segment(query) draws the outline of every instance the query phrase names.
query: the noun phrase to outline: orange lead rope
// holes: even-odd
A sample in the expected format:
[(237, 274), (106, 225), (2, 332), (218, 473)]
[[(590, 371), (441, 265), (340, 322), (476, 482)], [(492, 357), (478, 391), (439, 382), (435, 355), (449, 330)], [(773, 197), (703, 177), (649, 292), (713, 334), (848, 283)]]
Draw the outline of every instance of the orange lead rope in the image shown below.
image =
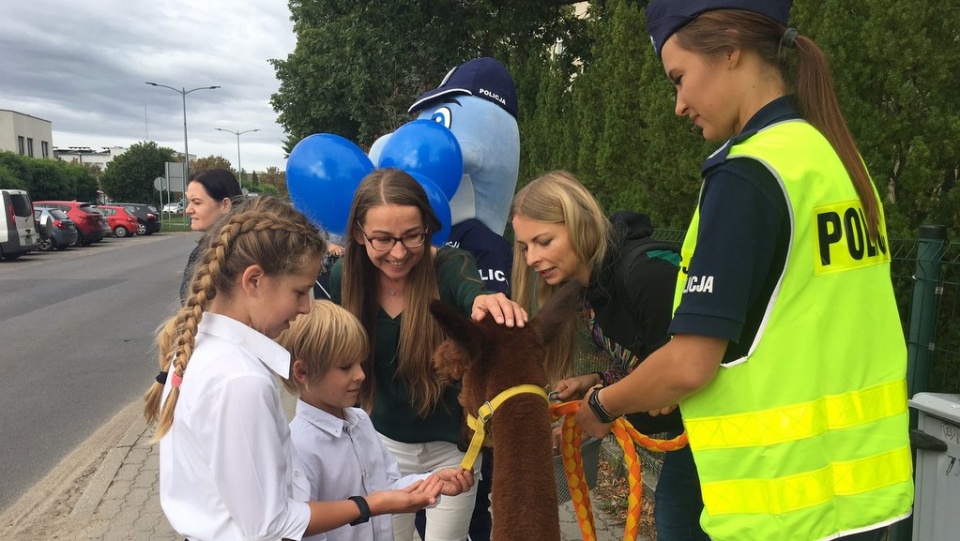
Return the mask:
[[(561, 432), (562, 440), (562, 461), (573, 505), (584, 541), (596, 541), (594, 518), (580, 452), (581, 440), (581, 430), (574, 417), (580, 406), (580, 401), (551, 404), (550, 409), (555, 420), (563, 417)], [(642, 492), (642, 474), (641, 465), (634, 443), (638, 444), (651, 451), (660, 452), (677, 450), (687, 445), (687, 436), (685, 432), (670, 440), (654, 439), (640, 433), (623, 417), (619, 417), (613, 422), (612, 431), (624, 453), (624, 457), (628, 470), (629, 497), (624, 537), (624, 541), (633, 541), (637, 537), (641, 512)]]

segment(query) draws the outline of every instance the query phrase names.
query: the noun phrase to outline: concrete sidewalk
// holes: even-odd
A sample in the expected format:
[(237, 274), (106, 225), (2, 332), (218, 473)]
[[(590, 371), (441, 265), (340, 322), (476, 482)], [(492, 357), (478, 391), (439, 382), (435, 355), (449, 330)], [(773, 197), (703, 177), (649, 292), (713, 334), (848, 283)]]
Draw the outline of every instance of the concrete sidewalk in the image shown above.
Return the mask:
[[(70, 500), (75, 502), (69, 512), (64, 504), (56, 505), (47, 513), (70, 514), (65, 520), (60, 516), (46, 522), (50, 527), (46, 528), (43, 521), (36, 521), (32, 527), (10, 532), (18, 541), (31, 539), (44, 540), (54, 539), (118, 541), (182, 541), (183, 537), (176, 534), (169, 525), (159, 505), (158, 446), (150, 443), (154, 427), (148, 427), (142, 417), (138, 415), (123, 437), (108, 450), (93, 474), (81, 477), (74, 489), (79, 491), (79, 496)], [(561, 541), (570, 541), (582, 539), (572, 506), (569, 502), (560, 506)], [(598, 541), (614, 541), (623, 539), (623, 525), (613, 523), (596, 510), (595, 523)]]

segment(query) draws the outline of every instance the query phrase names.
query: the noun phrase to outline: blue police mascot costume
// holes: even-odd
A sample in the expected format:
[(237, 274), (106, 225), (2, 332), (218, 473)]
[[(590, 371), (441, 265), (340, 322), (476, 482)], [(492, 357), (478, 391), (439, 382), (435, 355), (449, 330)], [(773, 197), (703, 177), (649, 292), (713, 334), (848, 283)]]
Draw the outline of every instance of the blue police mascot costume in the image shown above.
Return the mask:
[[(476, 256), (480, 272), (487, 290), (509, 294), (509, 279), (512, 263), (511, 247), (503, 236), (517, 182), (519, 166), (519, 132), (516, 118), (518, 109), (517, 92), (511, 75), (497, 59), (482, 56), (451, 69), (437, 88), (424, 93), (409, 107), (409, 112), (418, 115), (418, 119), (431, 119), (450, 129), (461, 148), (463, 159), (463, 176), (455, 194), (450, 201), (451, 229), (447, 244), (471, 251)], [(373, 163), (379, 163), (379, 154), (391, 134), (386, 134), (371, 146), (370, 157)]]

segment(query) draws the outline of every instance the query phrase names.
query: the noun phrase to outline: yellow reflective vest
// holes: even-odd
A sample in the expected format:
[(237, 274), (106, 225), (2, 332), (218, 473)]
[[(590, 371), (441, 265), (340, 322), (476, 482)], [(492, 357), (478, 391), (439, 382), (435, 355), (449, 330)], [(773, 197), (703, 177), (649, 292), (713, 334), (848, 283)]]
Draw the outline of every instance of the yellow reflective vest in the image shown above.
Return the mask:
[[(704, 504), (701, 525), (713, 541), (786, 540), (821, 540), (878, 528), (909, 515), (913, 494), (906, 388), (906, 348), (890, 278), (890, 255), (882, 213), (878, 240), (870, 240), (862, 208), (850, 179), (834, 150), (819, 132), (803, 120), (774, 124), (730, 148), (727, 160), (750, 157), (766, 165), (780, 183), (788, 203), (791, 237), (785, 267), (766, 308), (762, 323), (746, 355), (723, 366), (710, 384), (680, 404), (701, 482)], [(683, 244), (683, 260), (689, 262), (696, 249), (699, 215), (698, 207)], [(676, 308), (685, 286), (695, 290), (683, 264), (677, 284)]]

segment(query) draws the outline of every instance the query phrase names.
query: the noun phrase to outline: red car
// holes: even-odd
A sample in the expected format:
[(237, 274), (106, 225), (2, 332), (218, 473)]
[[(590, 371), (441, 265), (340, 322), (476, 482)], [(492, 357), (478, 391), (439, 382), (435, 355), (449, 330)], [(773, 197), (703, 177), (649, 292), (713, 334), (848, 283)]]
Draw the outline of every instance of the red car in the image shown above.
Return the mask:
[(74, 201), (33, 201), (34, 208), (49, 208), (63, 210), (76, 225), (79, 237), (77, 242), (81, 245), (88, 245), (95, 242), (100, 242), (110, 228), (105, 217), (96, 210), (90, 203)]
[(99, 205), (95, 208), (100, 211), (106, 216), (111, 230), (116, 237), (125, 237), (137, 234), (138, 228), (138, 221), (135, 215), (135, 209), (120, 206), (106, 205)]

